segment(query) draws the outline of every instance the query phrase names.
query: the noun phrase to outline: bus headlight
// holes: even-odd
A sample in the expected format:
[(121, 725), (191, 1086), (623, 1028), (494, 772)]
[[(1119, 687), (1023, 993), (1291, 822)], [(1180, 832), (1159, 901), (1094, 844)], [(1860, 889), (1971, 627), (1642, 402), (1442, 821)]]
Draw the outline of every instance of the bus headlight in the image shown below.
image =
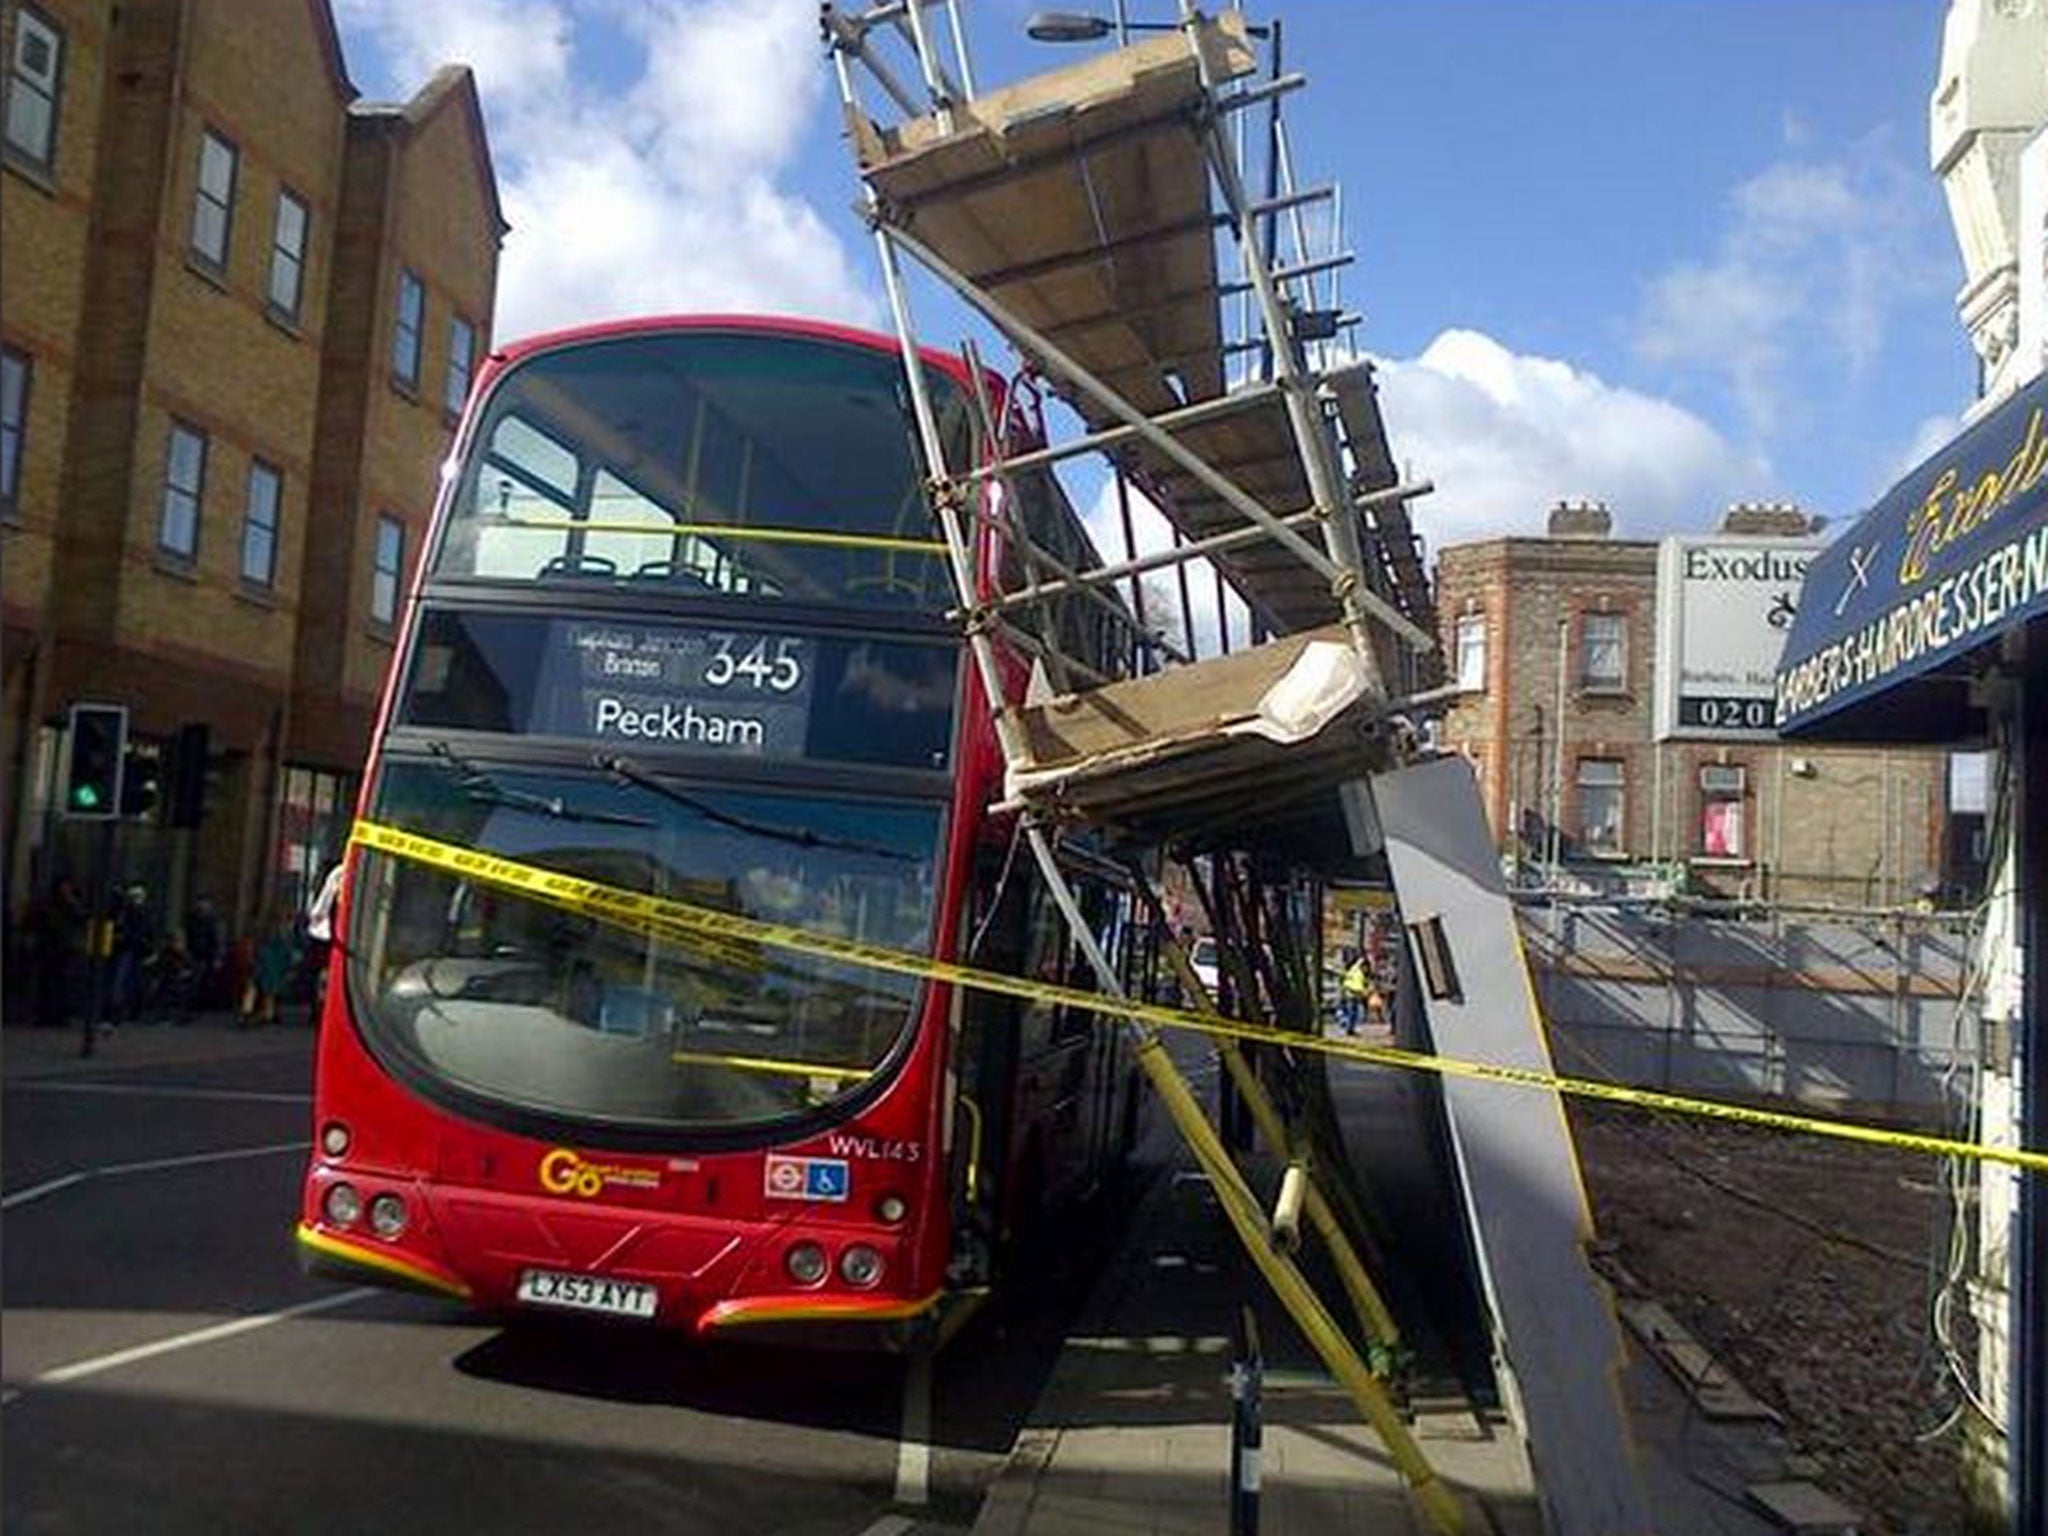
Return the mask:
[(329, 1121), (321, 1130), (321, 1145), (324, 1155), (333, 1158), (339, 1158), (348, 1152), (352, 1140), (348, 1127), (340, 1121)]
[(384, 1193), (375, 1197), (369, 1205), (369, 1223), (372, 1230), (379, 1238), (394, 1239), (404, 1231), (408, 1221), (408, 1212), (403, 1198), (393, 1193)]
[(908, 1209), (907, 1202), (900, 1194), (888, 1193), (878, 1198), (875, 1203), (874, 1212), (877, 1219), (887, 1225), (898, 1225), (906, 1219)]
[(806, 1286), (819, 1284), (830, 1270), (824, 1249), (812, 1241), (795, 1243), (786, 1253), (785, 1266), (790, 1277), (798, 1283)]
[(847, 1248), (841, 1255), (839, 1266), (840, 1275), (848, 1285), (864, 1289), (874, 1286), (881, 1278), (884, 1266), (881, 1255), (873, 1248), (863, 1244), (855, 1244)]
[(349, 1183), (336, 1183), (327, 1190), (323, 1203), (323, 1211), (328, 1221), (338, 1226), (353, 1226), (362, 1214), (362, 1201), (357, 1191)]

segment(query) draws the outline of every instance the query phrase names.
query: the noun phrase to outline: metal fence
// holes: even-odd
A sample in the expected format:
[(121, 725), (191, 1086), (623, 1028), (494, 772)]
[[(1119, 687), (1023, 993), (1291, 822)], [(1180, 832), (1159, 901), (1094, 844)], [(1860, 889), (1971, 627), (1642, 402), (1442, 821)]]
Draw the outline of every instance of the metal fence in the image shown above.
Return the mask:
[(1855, 1112), (1915, 1123), (1941, 1122), (1961, 1105), (1968, 1083), (1962, 1072), (1978, 1053), (1978, 1021), (1959, 1001), (1968, 942), (1963, 922), (1953, 917), (1894, 913), (1849, 917), (1785, 914), (1720, 918), (1654, 906), (1555, 904), (1521, 912), (1530, 968), (1549, 1025), (1559, 1070), (1640, 1086)]

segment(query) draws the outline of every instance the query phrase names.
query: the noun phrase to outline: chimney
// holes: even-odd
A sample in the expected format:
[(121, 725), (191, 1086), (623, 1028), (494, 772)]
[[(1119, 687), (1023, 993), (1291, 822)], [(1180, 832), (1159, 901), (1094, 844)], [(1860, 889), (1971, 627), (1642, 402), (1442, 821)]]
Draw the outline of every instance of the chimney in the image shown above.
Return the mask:
[(1794, 502), (1737, 502), (1729, 505), (1723, 515), (1718, 531), (1725, 534), (1759, 537), (1800, 537), (1810, 532), (1811, 522)]
[(1560, 500), (1550, 509), (1547, 534), (1554, 538), (1596, 539), (1610, 537), (1612, 529), (1612, 518), (1606, 503), (1596, 500)]

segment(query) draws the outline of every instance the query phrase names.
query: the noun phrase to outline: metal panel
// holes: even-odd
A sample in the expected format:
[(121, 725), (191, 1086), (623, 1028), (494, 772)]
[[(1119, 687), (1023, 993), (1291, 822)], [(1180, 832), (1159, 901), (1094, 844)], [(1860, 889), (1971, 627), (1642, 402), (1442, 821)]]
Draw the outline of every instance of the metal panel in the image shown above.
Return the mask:
[[(1567, 1121), (1558, 1097), (1533, 1088), (1446, 1078), (1444, 1097), (1470, 1227), (1509, 1380), (1552, 1531), (1561, 1536), (1638, 1536), (1653, 1529), (1619, 1388), (1622, 1345), (1610, 1295), (1587, 1261), (1591, 1222)], [(1507, 899), (1471, 770), (1462, 759), (1447, 758), (1371, 778), (1371, 788), (1403, 922), (1414, 949), (1418, 926), (1436, 919), (1449, 951), (1458, 996), (1423, 998), (1433, 1046), (1448, 1055), (1546, 1072), (1553, 1068), (1523, 961), (1513, 908)], [(1416, 954), (1418, 975), (1430, 970)]]

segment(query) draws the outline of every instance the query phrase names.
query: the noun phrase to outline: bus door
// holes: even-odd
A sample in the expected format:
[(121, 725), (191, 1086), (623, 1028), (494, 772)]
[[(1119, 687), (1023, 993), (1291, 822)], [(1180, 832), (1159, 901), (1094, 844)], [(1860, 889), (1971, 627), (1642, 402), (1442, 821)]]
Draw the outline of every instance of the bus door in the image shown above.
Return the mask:
[[(1020, 1003), (1017, 999), (965, 988), (959, 995), (960, 1027), (954, 1050), (955, 1102), (948, 1108), (954, 1119), (948, 1183), (954, 1216), (956, 1277), (964, 1284), (987, 1280), (995, 1252), (1010, 1234), (1008, 1215), (1013, 1120), (1012, 1089), (1017, 1070)], [(977, 858), (966, 964), (1006, 974), (1021, 974), (1031, 885), (1025, 859), (1006, 859), (1002, 848), (984, 849)]]

